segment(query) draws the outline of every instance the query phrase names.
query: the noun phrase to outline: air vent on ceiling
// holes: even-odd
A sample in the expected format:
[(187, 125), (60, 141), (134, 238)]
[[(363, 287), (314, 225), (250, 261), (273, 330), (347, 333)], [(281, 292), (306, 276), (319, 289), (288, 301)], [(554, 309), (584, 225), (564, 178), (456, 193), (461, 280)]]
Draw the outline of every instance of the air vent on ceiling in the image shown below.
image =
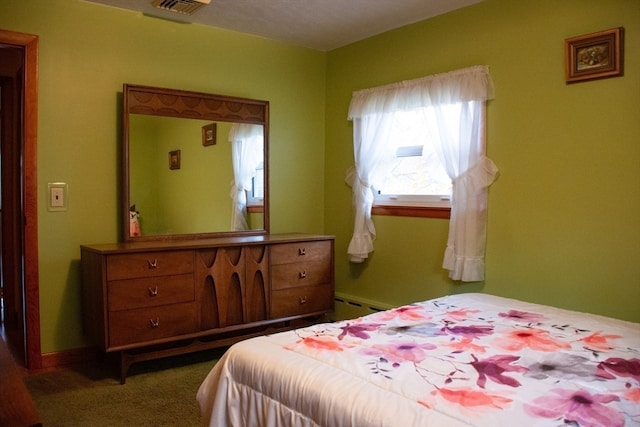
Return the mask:
[(191, 15), (203, 6), (210, 3), (211, 0), (153, 0), (152, 4), (156, 7), (165, 10), (167, 10), (187, 15)]

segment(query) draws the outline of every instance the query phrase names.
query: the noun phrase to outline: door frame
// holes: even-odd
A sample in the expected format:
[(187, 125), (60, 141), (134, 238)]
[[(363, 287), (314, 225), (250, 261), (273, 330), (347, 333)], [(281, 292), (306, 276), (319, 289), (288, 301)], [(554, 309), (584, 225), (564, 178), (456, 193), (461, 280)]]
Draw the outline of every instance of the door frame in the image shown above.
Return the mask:
[(25, 348), (25, 365), (27, 369), (32, 370), (42, 368), (42, 361), (40, 327), (39, 280), (37, 217), (37, 147), (38, 50), (39, 39), (36, 35), (0, 30), (0, 43), (17, 46), (24, 48), (24, 60), (23, 79), (24, 83), (23, 130), (23, 140), (22, 153), (23, 165), (22, 178), (24, 199), (23, 204), (24, 218), (23, 222), (24, 242), (24, 296)]

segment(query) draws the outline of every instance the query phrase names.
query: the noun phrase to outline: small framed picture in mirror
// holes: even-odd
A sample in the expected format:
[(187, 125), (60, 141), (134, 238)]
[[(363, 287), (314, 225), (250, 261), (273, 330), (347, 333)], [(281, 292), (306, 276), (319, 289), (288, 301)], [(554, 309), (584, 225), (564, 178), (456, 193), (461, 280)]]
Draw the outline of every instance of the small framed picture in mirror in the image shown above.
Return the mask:
[(202, 127), (202, 145), (207, 146), (216, 145), (216, 138), (217, 134), (216, 123), (212, 123)]
[(180, 169), (181, 165), (180, 152), (180, 150), (169, 151), (169, 169), (173, 170)]

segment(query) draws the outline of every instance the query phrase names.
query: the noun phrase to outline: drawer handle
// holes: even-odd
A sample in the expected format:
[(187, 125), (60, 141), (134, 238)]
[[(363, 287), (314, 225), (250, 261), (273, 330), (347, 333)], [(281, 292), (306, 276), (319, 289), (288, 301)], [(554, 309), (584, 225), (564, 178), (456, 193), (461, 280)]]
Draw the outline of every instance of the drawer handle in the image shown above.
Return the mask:
[(154, 289), (150, 288), (148, 288), (149, 294), (152, 297), (154, 297), (158, 295), (158, 286), (154, 286), (156, 287)]
[(299, 256), (303, 256), (306, 255), (306, 248), (302, 247), (304, 248), (299, 248), (298, 250), (298, 254)]
[(149, 258), (148, 261), (148, 265), (149, 269), (156, 269), (157, 267), (157, 259), (154, 259), (152, 262)]
[(158, 328), (159, 326), (159, 318), (154, 319), (150, 319), (150, 324), (152, 328)]
[(307, 297), (305, 296), (303, 296), (299, 298), (299, 303), (302, 305), (307, 303)]
[(303, 271), (299, 272), (299, 278), (302, 279), (306, 278), (306, 271)]

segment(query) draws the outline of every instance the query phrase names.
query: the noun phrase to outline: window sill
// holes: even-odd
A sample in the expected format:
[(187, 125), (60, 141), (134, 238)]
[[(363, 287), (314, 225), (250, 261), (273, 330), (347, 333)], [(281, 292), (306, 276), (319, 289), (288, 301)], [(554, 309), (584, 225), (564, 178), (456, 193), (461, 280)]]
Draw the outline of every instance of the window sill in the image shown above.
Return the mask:
[(247, 205), (247, 212), (250, 213), (264, 213), (264, 206), (262, 205)]
[(416, 206), (400, 206), (378, 205), (374, 205), (372, 208), (372, 215), (398, 216), (415, 217), (433, 218), (450, 219), (450, 207), (438, 207)]

